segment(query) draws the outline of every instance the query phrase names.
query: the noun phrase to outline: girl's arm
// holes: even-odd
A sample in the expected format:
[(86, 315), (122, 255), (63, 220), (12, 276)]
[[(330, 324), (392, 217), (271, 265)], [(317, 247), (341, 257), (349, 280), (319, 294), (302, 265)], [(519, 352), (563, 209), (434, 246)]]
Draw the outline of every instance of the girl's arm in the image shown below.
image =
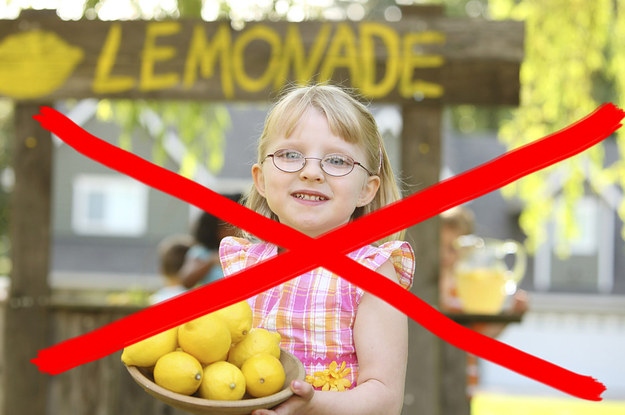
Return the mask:
[[(382, 414), (394, 415), (402, 412), (408, 348), (408, 334), (407, 317), (393, 307), (369, 293), (365, 293), (358, 307), (354, 328), (354, 338), (359, 364), (358, 384), (354, 389), (343, 392), (330, 392), (312, 391), (312, 386), (306, 383), (292, 388), (296, 395), (272, 411), (263, 410), (255, 411), (253, 415), (275, 414), (280, 415), (294, 414), (303, 415), (329, 414), (338, 415), (377, 415)], [(386, 262), (376, 271), (397, 282), (395, 270), (391, 262)]]

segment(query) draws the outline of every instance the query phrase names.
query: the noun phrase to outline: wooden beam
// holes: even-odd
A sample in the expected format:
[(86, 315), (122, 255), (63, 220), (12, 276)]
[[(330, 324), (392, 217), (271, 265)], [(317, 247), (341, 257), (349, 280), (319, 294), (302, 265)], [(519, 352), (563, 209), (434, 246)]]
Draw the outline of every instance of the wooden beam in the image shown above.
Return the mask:
[(445, 6), (441, 4), (418, 4), (416, 5), (403, 5), (399, 7), (402, 13), (402, 17), (405, 18), (413, 16), (423, 17), (424, 16), (440, 16), (444, 15)]
[(522, 22), (448, 18), (434, 15), (436, 8), (426, 15), (410, 14), (400, 21), (392, 23), (381, 21), (344, 22), (249, 22), (242, 31), (233, 29), (229, 22), (208, 22), (197, 20), (153, 21), (63, 21), (45, 14), (30, 13), (15, 20), (0, 20), (0, 58), (4, 64), (0, 76), (0, 94), (22, 101), (96, 97), (143, 99), (227, 100), (264, 101), (282, 87), (291, 83), (329, 80), (357, 89), (365, 96), (380, 102), (434, 102), (444, 104), (518, 105), (520, 64), (523, 58), (524, 27)]
[(38, 105), (28, 104), (15, 104), (16, 135), (14, 149), (13, 167), (15, 174), (15, 186), (12, 193), (10, 229), (12, 266), (9, 295), (7, 300), (4, 336), (4, 407), (2, 413), (13, 414), (45, 415), (46, 409), (48, 375), (42, 373), (29, 361), (36, 357), (38, 350), (48, 347), (50, 343), (48, 309), (48, 303), (50, 291), (48, 284), (51, 224), (51, 181), (52, 147), (50, 134), (39, 126), (31, 117), (40, 111)]

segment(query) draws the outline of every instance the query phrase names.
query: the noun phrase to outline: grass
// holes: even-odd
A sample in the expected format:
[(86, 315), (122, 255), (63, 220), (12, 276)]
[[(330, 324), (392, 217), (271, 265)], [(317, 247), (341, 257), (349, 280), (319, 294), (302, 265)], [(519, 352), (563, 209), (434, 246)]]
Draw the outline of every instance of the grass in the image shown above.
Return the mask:
[(534, 415), (625, 415), (625, 401), (604, 400), (599, 402), (592, 402), (579, 399), (562, 397), (546, 397), (515, 395), (510, 395), (490, 393), (483, 392), (476, 394), (472, 400), (471, 407), (471, 415), (525, 415), (529, 414)]

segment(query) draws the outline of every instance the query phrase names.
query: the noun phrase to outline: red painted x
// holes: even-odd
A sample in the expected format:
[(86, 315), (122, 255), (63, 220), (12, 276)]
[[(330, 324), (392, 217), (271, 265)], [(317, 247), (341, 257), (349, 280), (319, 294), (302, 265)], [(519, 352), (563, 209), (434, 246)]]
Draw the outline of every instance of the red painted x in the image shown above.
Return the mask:
[(620, 127), (625, 113), (611, 104), (602, 106), (589, 116), (565, 129), (513, 151), (469, 171), (432, 186), (317, 238), (310, 238), (289, 227), (266, 218), (191, 181), (109, 144), (89, 134), (63, 115), (49, 107), (42, 107), (40, 113), (34, 117), (45, 128), (86, 156), (157, 189), (179, 198), (289, 251), (215, 283), (195, 289), (175, 298), (143, 310), (86, 334), (60, 343), (39, 352), (38, 357), (32, 360), (41, 371), (56, 374), (115, 352), (126, 346), (197, 317), (253, 296), (315, 268), (322, 266), (392, 305), (439, 337), (455, 346), (574, 396), (591, 400), (600, 400), (605, 387), (590, 377), (579, 375), (466, 328), (452, 321), (405, 289), (345, 256), (353, 250), (429, 218), (443, 211), (497, 189), (519, 178), (575, 155), (601, 141)]

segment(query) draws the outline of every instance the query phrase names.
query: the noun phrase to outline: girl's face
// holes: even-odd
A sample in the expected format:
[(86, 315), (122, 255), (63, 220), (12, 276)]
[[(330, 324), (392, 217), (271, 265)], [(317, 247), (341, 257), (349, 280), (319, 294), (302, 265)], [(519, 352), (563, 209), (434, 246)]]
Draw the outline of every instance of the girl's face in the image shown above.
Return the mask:
[[(368, 204), (374, 197), (380, 184), (379, 176), (369, 176), (364, 169), (356, 165), (349, 174), (339, 177), (327, 175), (321, 168), (319, 160), (309, 159), (300, 171), (291, 173), (281, 171), (275, 166), (270, 158), (266, 158), (262, 164), (255, 164), (251, 170), (256, 188), (261, 195), (265, 197), (270, 208), (277, 216), (281, 222), (311, 237), (316, 237), (348, 222), (355, 208)], [(310, 108), (303, 115), (290, 137), (273, 137), (268, 144), (265, 156), (281, 149), (297, 150), (307, 157), (323, 158), (327, 154), (337, 153), (347, 155), (356, 161), (365, 164), (366, 169), (373, 170), (365, 162), (365, 152), (356, 144), (349, 143), (332, 133), (325, 116), (315, 108)]]

